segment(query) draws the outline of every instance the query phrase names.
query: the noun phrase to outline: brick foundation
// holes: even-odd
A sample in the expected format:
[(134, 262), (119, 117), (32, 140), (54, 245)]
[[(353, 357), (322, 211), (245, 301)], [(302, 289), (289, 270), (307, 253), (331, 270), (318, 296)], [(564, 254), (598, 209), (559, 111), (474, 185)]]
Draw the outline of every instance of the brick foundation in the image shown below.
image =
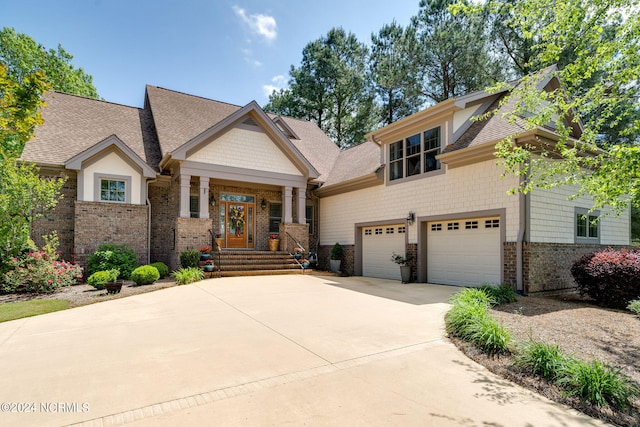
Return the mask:
[(204, 246), (212, 247), (212, 237), (210, 232), (212, 225), (212, 219), (186, 218), (175, 218), (175, 250), (169, 260), (169, 266), (170, 270), (175, 270), (181, 268), (180, 263), (179, 254), (183, 251), (193, 249), (200, 250), (198, 249)]
[(85, 268), (89, 255), (96, 251), (99, 245), (103, 243), (120, 244), (132, 249), (138, 257), (138, 264), (146, 264), (148, 248), (147, 238), (148, 228), (148, 207), (144, 205), (139, 205), (93, 202), (75, 201), (75, 219), (74, 250), (76, 262)]
[[(340, 270), (349, 275), (354, 275), (355, 245), (342, 245), (343, 253)], [(320, 245), (318, 248), (318, 268), (322, 270), (330, 271), (330, 256), (333, 245), (331, 245)]]

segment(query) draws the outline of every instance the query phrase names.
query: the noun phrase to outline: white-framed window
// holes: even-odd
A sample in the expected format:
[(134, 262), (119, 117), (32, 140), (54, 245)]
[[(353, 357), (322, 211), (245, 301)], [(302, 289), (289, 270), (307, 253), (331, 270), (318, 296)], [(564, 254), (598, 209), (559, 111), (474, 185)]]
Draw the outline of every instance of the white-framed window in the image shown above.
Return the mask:
[(191, 196), (190, 194), (190, 217), (193, 218), (199, 218), (199, 195), (195, 194), (196, 195), (192, 194)]
[(97, 201), (113, 203), (131, 203), (131, 192), (132, 190), (131, 177), (125, 176), (102, 174), (94, 174), (95, 188), (95, 200)]
[(591, 212), (587, 209), (581, 208), (575, 208), (575, 231), (576, 243), (599, 243), (600, 237), (600, 231), (599, 211)]
[(392, 181), (404, 178), (427, 173), (441, 169), (441, 164), (436, 158), (441, 149), (441, 136), (440, 127), (436, 127), (417, 134), (412, 135), (400, 141), (395, 142), (389, 145), (389, 180)]
[(372, 229), (365, 229), (365, 235), (372, 235)]

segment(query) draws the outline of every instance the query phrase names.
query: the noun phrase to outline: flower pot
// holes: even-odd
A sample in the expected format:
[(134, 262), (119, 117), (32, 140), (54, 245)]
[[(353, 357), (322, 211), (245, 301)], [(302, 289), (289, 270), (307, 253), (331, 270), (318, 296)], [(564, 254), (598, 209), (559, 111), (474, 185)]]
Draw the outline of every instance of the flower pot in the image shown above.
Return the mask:
[(119, 280), (115, 282), (109, 282), (105, 283), (105, 290), (106, 288), (108, 294), (115, 294), (120, 292), (123, 285), (123, 280)]
[(204, 271), (207, 272), (213, 272), (215, 268), (214, 265), (210, 264), (208, 264), (204, 266)]
[(332, 260), (334, 259), (330, 260), (330, 270), (335, 273), (339, 271), (340, 271), (341, 260)]
[(209, 260), (211, 256), (209, 253), (201, 253), (200, 255), (200, 259), (203, 261)]
[(279, 250), (280, 239), (271, 239), (269, 240), (268, 241), (268, 246), (270, 251), (275, 252)]
[(304, 261), (306, 262), (302, 262), (303, 269), (304, 268), (309, 268), (310, 264), (310, 262), (308, 261)]
[(402, 283), (409, 283), (411, 279), (411, 266), (400, 266), (401, 278)]

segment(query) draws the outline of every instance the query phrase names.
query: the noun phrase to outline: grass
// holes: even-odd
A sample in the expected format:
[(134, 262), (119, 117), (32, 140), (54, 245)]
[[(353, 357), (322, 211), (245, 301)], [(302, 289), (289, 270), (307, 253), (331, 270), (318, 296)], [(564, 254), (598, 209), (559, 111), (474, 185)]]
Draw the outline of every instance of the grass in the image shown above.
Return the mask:
[(51, 312), (62, 310), (69, 308), (69, 301), (57, 299), (45, 299), (43, 300), (39, 300), (23, 301), (7, 303), (1, 305), (0, 314), (0, 322), (4, 322), (17, 319), (34, 316)]

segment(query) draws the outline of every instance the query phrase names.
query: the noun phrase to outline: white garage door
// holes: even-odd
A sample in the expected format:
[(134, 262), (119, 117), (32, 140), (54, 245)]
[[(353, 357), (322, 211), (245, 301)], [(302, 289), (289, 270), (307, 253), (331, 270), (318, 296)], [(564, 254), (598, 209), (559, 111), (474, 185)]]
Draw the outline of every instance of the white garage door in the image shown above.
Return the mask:
[(488, 283), (501, 283), (501, 249), (500, 218), (477, 218), (458, 220), (449, 220), (427, 223), (427, 281), (431, 283), (464, 286), (478, 286)]
[(405, 252), (405, 227), (402, 223), (395, 225), (387, 225), (375, 226), (363, 228), (362, 232), (363, 276), (372, 277), (383, 278), (395, 280), (401, 280), (399, 265), (391, 261), (393, 252), (404, 256)]

